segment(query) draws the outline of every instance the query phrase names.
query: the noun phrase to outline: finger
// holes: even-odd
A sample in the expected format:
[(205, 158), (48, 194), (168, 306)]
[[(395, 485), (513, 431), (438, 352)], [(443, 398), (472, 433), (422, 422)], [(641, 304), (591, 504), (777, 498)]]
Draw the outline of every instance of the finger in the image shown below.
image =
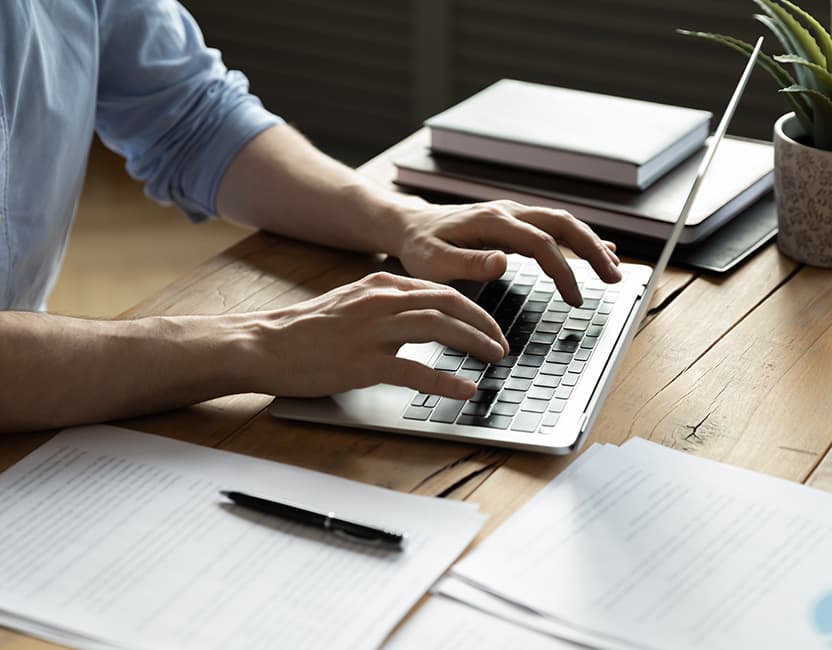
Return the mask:
[(480, 281), (489, 281), (497, 278), (505, 272), (507, 265), (506, 254), (498, 250), (479, 250), (459, 247), (437, 238), (430, 243), (433, 248), (431, 252), (429, 272), (431, 278), (442, 281), (446, 281), (462, 279)]
[(614, 242), (607, 240), (603, 240), (603, 242), (607, 247), (610, 251), (615, 253), (617, 250), (617, 246)]
[(564, 211), (540, 209), (523, 209), (514, 214), (517, 218), (530, 224), (551, 235), (571, 248), (574, 252), (588, 261), (601, 279), (610, 283), (619, 281), (622, 277), (616, 263), (609, 255), (609, 249), (594, 232), (586, 224)]
[(542, 268), (555, 282), (559, 291), (566, 301), (574, 305), (579, 305), (582, 301), (580, 293), (571, 268), (565, 259), (557, 243), (552, 235), (537, 227), (519, 219), (485, 214), (480, 224), (480, 229), (483, 239), (490, 243), (536, 259)]
[(465, 322), (456, 319), (435, 309), (425, 309), (417, 311), (409, 311), (394, 316), (385, 336), (397, 346), (406, 343), (438, 342), (451, 348), (465, 352), (481, 360), (495, 363), (504, 357), (508, 350), (489, 335)]
[(439, 289), (431, 289), (413, 290), (399, 293), (391, 304), (396, 312), (406, 312), (422, 310), (437, 310), (455, 319), (466, 323), (480, 331), (503, 348), (504, 352), (508, 353), (508, 344), (498, 324), (484, 309), (455, 290), (444, 287)]
[(473, 396), (476, 390), (476, 385), (472, 381), (444, 372), (435, 370), (411, 360), (395, 358), (385, 365), (381, 380), (385, 383), (411, 388), (423, 393), (440, 395), (456, 399), (467, 399)]

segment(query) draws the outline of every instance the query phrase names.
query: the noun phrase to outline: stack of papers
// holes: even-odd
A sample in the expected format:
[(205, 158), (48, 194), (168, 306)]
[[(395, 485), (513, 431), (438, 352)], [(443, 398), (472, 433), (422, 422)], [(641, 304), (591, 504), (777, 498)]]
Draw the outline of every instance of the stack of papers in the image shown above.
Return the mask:
[[(620, 447), (595, 445), (453, 569), (451, 577), (440, 582), (436, 591), (519, 626), (585, 646), (610, 649), (775, 648), (828, 648), (832, 626), (832, 496), (797, 484), (686, 455), (636, 438)], [(503, 647), (495, 643), (481, 648)]]
[[(473, 505), (394, 492), (298, 468), (110, 427), (90, 427), (63, 432), (0, 476), (0, 624), (72, 647), (100, 650), (112, 648), (143, 649), (375, 648), (469, 543), (485, 519)], [(337, 541), (331, 534), (234, 507), (219, 495), (220, 490), (242, 491), (409, 533), (409, 542), (403, 552), (387, 551)]]

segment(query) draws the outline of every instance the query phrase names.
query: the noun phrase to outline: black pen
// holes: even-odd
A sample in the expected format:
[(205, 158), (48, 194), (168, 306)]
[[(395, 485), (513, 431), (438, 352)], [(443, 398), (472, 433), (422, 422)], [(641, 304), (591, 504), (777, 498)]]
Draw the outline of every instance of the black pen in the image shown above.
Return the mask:
[(382, 546), (397, 550), (402, 550), (407, 536), (406, 533), (383, 529), (339, 518), (334, 512), (324, 513), (309, 510), (298, 506), (257, 497), (234, 491), (221, 491), (220, 493), (238, 505), (262, 513), (272, 515), (327, 531), (341, 538), (367, 545)]

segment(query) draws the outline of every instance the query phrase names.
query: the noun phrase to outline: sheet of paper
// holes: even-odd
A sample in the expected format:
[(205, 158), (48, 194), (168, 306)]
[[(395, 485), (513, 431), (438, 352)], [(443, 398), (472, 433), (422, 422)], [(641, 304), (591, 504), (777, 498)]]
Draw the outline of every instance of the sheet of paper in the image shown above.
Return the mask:
[[(374, 648), (467, 545), (485, 519), (471, 504), (403, 494), (289, 466), (110, 427), (90, 427), (63, 432), (0, 476), (0, 617), (6, 625), (48, 637), (66, 633), (78, 647), (167, 648), (297, 648)], [(397, 553), (340, 542), (329, 534), (230, 505), (217, 493), (226, 488), (297, 503), (348, 518), (406, 531), (410, 539), (405, 551)]]
[(453, 569), (455, 574), (497, 595), (604, 639), (621, 640), (651, 648), (828, 648), (832, 616), (832, 497), (803, 487), (786, 487), (778, 480), (666, 450), (636, 454), (641, 441), (628, 451), (603, 446), (565, 478), (555, 480)]
[(472, 650), (582, 650), (577, 646), (537, 633), (455, 601), (438, 596), (430, 599), (411, 617), (385, 646), (383, 650), (420, 650), (437, 649)]
[(582, 649), (589, 648), (605, 648), (605, 650), (643, 650), (638, 646), (630, 643), (576, 628), (569, 624), (541, 614), (522, 606), (499, 597), (461, 579), (453, 574), (440, 579), (432, 588), (431, 592), (473, 608), (488, 615), (556, 639), (566, 648)]

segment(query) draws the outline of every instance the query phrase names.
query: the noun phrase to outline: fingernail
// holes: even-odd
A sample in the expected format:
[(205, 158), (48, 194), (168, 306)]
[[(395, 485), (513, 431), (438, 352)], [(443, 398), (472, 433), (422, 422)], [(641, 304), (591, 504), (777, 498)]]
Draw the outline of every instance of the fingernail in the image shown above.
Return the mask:
[(622, 276), (621, 272), (617, 265), (611, 261), (608, 263), (608, 268), (612, 277), (616, 278), (620, 280)]
[(492, 274), (496, 274), (500, 269), (500, 262), (501, 254), (498, 252), (493, 252), (485, 258), (484, 267), (487, 273)]
[(496, 341), (492, 341), (491, 346), (495, 357), (499, 358), (503, 358), (507, 351), (505, 347), (500, 343)]

